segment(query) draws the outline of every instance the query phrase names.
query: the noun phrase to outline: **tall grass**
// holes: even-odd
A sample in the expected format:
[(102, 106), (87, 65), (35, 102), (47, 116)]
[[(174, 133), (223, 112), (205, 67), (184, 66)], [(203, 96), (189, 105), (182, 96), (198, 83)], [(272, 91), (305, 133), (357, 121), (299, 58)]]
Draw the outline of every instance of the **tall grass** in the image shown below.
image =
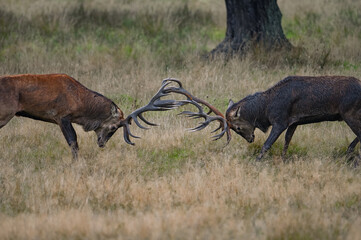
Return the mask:
[[(297, 130), (290, 146), (288, 163), (283, 163), (281, 157), (283, 134), (263, 162), (258, 164), (253, 160), (268, 135), (256, 130), (256, 142), (251, 145), (236, 135), (227, 147), (224, 140), (212, 142), (209, 128), (193, 134), (184, 130), (198, 123), (178, 116), (178, 111), (163, 113), (149, 113), (146, 118), (161, 124), (145, 132), (132, 126), (132, 131), (143, 139), (135, 139), (136, 147), (126, 145), (119, 130), (102, 150), (96, 147), (95, 133), (84, 133), (80, 126), (75, 126), (80, 146), (79, 161), (71, 165), (71, 154), (58, 126), (23, 118), (15, 118), (0, 131), (0, 239), (358, 239), (361, 234), (361, 169), (351, 167), (346, 163), (344, 152), (355, 136), (344, 123), (324, 123), (302, 126)], [(278, 1), (283, 15), (283, 27), (286, 35), (298, 50), (288, 54), (254, 54), (241, 59), (231, 59), (227, 62), (206, 60), (202, 57), (222, 40), (225, 32), (225, 7), (222, 1), (123, 0), (119, 1), (56, 1), (40, 0), (23, 1), (3, 0), (0, 4), (0, 74), (63, 72), (73, 76), (88, 87), (113, 99), (126, 114), (148, 101), (158, 88), (162, 79), (170, 76), (179, 78), (190, 92), (209, 101), (224, 112), (230, 98), (238, 100), (250, 93), (264, 90), (288, 75), (348, 75), (360, 78), (361, 47), (360, 12), (361, 3), (352, 0), (335, 1)]]

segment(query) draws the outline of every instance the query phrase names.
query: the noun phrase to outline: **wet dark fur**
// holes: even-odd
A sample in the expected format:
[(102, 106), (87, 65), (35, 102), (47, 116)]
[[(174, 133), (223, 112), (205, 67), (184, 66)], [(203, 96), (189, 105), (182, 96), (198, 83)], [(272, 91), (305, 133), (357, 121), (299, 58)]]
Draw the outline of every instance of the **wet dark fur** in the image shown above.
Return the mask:
[(226, 114), (228, 121), (231, 115), (239, 108), (240, 117), (253, 126), (265, 132), (272, 125), (272, 130), (262, 149), (261, 153), (258, 157), (259, 160), (284, 130), (288, 129), (286, 135), (285, 152), (295, 130), (298, 125), (306, 124), (325, 121), (345, 121), (357, 137), (349, 147), (348, 152), (352, 152), (359, 139), (361, 139), (361, 82), (357, 79), (352, 77), (336, 76), (309, 77), (307, 76), (290, 76), (281, 81), (266, 91), (257, 93), (246, 97), (228, 108)]

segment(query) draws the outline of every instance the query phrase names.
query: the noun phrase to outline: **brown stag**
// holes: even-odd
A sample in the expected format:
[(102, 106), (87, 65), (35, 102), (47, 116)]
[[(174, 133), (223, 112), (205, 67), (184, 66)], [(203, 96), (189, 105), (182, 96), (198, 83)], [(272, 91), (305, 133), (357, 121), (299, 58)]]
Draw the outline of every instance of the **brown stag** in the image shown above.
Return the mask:
[[(236, 103), (230, 100), (225, 119), (220, 113), (217, 117), (222, 123), (223, 132), (215, 137), (218, 139), (223, 136), (226, 130), (229, 143), (230, 137), (229, 129), (231, 129), (251, 143), (254, 141), (254, 131), (256, 127), (265, 133), (271, 125), (272, 127), (270, 134), (263, 146), (260, 154), (258, 155), (257, 160), (261, 159), (267, 151), (277, 139), (283, 131), (287, 130), (285, 136), (285, 143), (283, 153), (285, 155), (292, 137), (298, 125), (308, 124), (325, 121), (345, 121), (350, 128), (355, 133), (356, 137), (349, 146), (347, 152), (349, 154), (354, 151), (355, 147), (361, 138), (361, 82), (357, 79), (352, 77), (334, 76), (308, 77), (309, 76), (292, 76), (286, 78), (264, 92), (259, 92), (248, 96)], [(181, 93), (187, 96), (188, 100), (180, 104), (191, 103), (199, 108), (199, 113), (185, 112), (186, 115), (193, 117), (204, 117), (206, 120), (208, 117), (198, 105), (204, 101), (192, 96), (182, 88), (179, 82), (179, 89), (171, 88), (167, 91), (172, 91)], [(207, 120), (194, 130), (201, 130), (208, 125), (209, 121)]]
[(152, 126), (157, 125), (147, 121), (141, 114), (148, 111), (166, 111), (177, 107), (177, 102), (172, 100), (161, 100), (160, 98), (168, 95), (166, 87), (172, 82), (164, 82), (159, 90), (146, 106), (140, 108), (131, 113), (128, 117), (124, 118), (124, 114), (114, 102), (100, 94), (87, 88), (70, 76), (63, 74), (49, 74), (39, 75), (28, 74), (20, 75), (4, 76), (0, 77), (0, 129), (4, 126), (15, 116), (21, 116), (56, 124), (59, 125), (62, 132), (68, 144), (71, 148), (73, 159), (76, 160), (78, 151), (77, 135), (72, 125), (72, 122), (82, 126), (85, 131), (95, 131), (97, 136), (97, 142), (99, 147), (104, 147), (107, 142), (119, 127), (123, 127), (124, 139), (128, 144), (134, 144), (129, 137), (139, 138), (130, 133), (129, 125), (133, 119), (137, 126), (144, 129), (145, 127), (140, 124), (138, 117), (147, 124)]

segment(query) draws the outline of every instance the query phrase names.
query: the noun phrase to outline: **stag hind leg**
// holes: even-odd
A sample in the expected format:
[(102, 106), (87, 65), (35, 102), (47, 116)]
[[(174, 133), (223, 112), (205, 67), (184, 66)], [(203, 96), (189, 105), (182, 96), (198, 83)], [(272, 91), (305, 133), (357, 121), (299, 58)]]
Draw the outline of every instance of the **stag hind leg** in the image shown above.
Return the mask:
[[(353, 152), (355, 147), (360, 140), (361, 138), (361, 116), (360, 119), (357, 115), (357, 117), (352, 116), (354, 117), (344, 117), (344, 120), (351, 129), (356, 135), (357, 136), (349, 146), (347, 150), (347, 154), (349, 154)], [(358, 165), (361, 158), (361, 153), (359, 153), (358, 160), (357, 158), (354, 162), (354, 166), (356, 166)]]
[(292, 138), (297, 127), (297, 125), (293, 125), (289, 126), (286, 132), (285, 137), (285, 142), (282, 154), (283, 160), (285, 161), (286, 154), (289, 146), (289, 144)]
[(9, 119), (5, 119), (5, 120), (0, 119), (0, 129), (6, 125), (11, 119), (10, 117)]
[(62, 132), (68, 144), (71, 148), (73, 159), (73, 161), (76, 161), (78, 158), (78, 151), (79, 149), (77, 141), (77, 136), (75, 131), (69, 119), (65, 118), (63, 118), (62, 120), (61, 118), (60, 125), (59, 123)]
[(350, 144), (348, 147), (347, 151), (346, 152), (347, 155), (350, 155), (354, 150), (356, 146), (359, 141), (360, 140), (356, 137)]
[(356, 146), (359, 141), (360, 140), (356, 137), (350, 144), (348, 147), (347, 151), (346, 152), (346, 160), (347, 162), (351, 162), (354, 160), (354, 156), (353, 153)]
[(2, 90), (0, 85), (0, 129), (4, 126), (15, 116), (18, 106), (18, 102), (16, 98), (3, 89)]
[(0, 129), (6, 125), (15, 115), (15, 113), (6, 113), (4, 114), (0, 112)]
[[(8, 99), (5, 101), (3, 101), (5, 100), (0, 98), (0, 129), (4, 126), (15, 116), (16, 112), (17, 105), (16, 101), (12, 101), (12, 99)], [(0, 97), (2, 93), (0, 90)]]

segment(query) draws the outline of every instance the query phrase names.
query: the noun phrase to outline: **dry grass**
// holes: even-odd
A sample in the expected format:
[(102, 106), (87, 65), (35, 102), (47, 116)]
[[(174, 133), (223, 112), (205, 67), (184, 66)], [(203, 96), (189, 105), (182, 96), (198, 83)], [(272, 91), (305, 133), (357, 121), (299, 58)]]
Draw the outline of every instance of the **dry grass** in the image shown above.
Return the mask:
[[(290, 145), (289, 163), (281, 162), (282, 136), (262, 163), (254, 163), (255, 155), (267, 136), (257, 130), (255, 143), (250, 145), (236, 135), (229, 146), (224, 147), (225, 139), (212, 143), (209, 127), (202, 132), (190, 133), (184, 130), (197, 123), (175, 115), (180, 111), (169, 113), (154, 113), (147, 115), (149, 119), (162, 125), (147, 131), (133, 128), (135, 134), (142, 137), (134, 147), (125, 144), (120, 131), (113, 136), (104, 149), (97, 148), (95, 133), (85, 133), (76, 125), (80, 148), (80, 161), (71, 165), (71, 154), (58, 126), (22, 118), (14, 119), (0, 131), (0, 239), (361, 239), (361, 168), (352, 168), (345, 162), (344, 151), (355, 136), (344, 123), (323, 123), (299, 127)], [(308, 53), (293, 58), (268, 61), (247, 57), (241, 61), (234, 59), (227, 62), (205, 62), (197, 56), (214, 47), (222, 37), (218, 33), (224, 31), (225, 7), (218, 1), (145, 1), (83, 1), (84, 18), (104, 16), (94, 26), (69, 17), (74, 8), (80, 11), (79, 4), (72, 1), (22, 1), (4, 0), (0, 5), (1, 10), (15, 14), (7, 20), (17, 26), (7, 36), (0, 39), (4, 45), (0, 50), (0, 74), (63, 72), (75, 77), (87, 86), (112, 98), (126, 114), (146, 102), (157, 90), (162, 79), (172, 76), (181, 79), (188, 90), (225, 111), (229, 97), (238, 100), (250, 93), (266, 89), (288, 75), (348, 75), (360, 78), (361, 61), (360, 29), (338, 19), (348, 16), (356, 23), (360, 20), (360, 12), (345, 11), (361, 4), (352, 1), (278, 1), (284, 16), (285, 30), (293, 43), (305, 47)], [(129, 38), (121, 33), (127, 27), (113, 23), (101, 23), (115, 9), (131, 22), (132, 18), (126, 11), (137, 13), (140, 20), (149, 18), (157, 23), (138, 30), (140, 26), (127, 32)], [(188, 22), (178, 15), (179, 9), (191, 19), (197, 19), (207, 26)], [(104, 42), (95, 34), (99, 31), (107, 36), (117, 35), (121, 40), (111, 38)], [(329, 38), (327, 45), (319, 46), (323, 33)], [(154, 42), (159, 33), (170, 41)], [(325, 60), (322, 50), (332, 49), (330, 56)], [(64, 41), (57, 42), (53, 34), (64, 37)], [(190, 32), (177, 29), (178, 23)], [(52, 14), (60, 9), (65, 9), (60, 15)], [(318, 21), (310, 22), (315, 15)], [(322, 33), (316, 34), (320, 25)], [(134, 49), (127, 55), (127, 48)], [(344, 25), (350, 28), (346, 34)]]

